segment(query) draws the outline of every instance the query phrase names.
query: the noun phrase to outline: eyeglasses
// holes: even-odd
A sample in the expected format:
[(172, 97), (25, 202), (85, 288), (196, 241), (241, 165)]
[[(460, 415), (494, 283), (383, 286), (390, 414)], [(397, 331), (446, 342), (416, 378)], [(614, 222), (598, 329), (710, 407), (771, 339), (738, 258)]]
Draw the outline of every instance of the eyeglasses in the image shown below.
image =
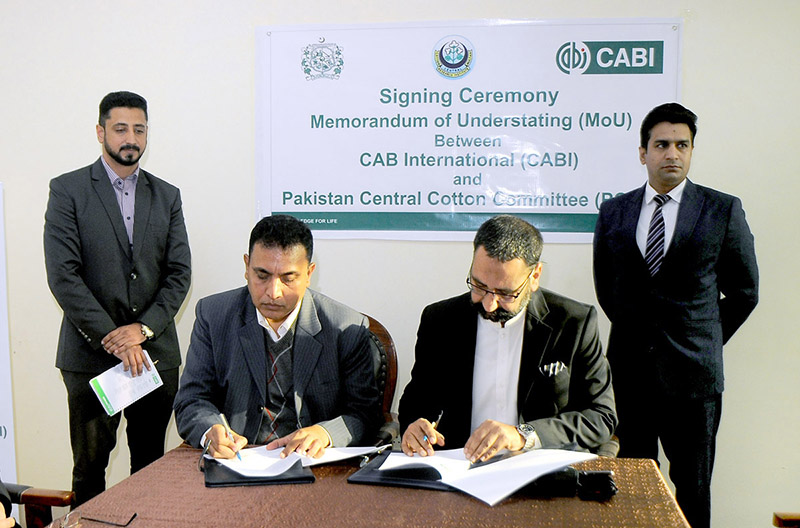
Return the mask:
[(500, 301), (504, 303), (513, 303), (522, 293), (524, 288), (529, 281), (532, 275), (534, 270), (531, 270), (524, 282), (510, 293), (490, 290), (473, 283), (469, 276), (466, 278), (466, 283), (470, 292), (479, 296), (482, 300), (486, 295), (490, 294), (494, 296)]

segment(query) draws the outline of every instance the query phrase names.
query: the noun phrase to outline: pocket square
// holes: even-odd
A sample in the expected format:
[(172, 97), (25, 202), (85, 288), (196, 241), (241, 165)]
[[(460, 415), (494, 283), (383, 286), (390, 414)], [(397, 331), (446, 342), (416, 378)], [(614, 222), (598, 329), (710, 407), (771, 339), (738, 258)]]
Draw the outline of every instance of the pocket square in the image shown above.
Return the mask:
[(540, 372), (546, 377), (554, 377), (561, 372), (567, 370), (566, 366), (562, 361), (557, 361), (540, 367)]

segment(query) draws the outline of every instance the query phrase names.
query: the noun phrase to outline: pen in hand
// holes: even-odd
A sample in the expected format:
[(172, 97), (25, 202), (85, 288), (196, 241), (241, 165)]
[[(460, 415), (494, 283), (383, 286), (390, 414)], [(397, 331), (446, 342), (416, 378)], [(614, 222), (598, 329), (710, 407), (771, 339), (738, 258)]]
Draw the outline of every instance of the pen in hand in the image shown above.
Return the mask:
[[(220, 413), (219, 415), (228, 437), (230, 441), (234, 443), (235, 448), (235, 441), (233, 437), (232, 431), (223, 413)], [(242, 459), (240, 452), (236, 451), (237, 458), (241, 461)]]
[[(443, 409), (439, 414), (437, 418), (432, 424), (433, 429), (436, 431), (443, 415)], [(426, 435), (425, 435), (424, 434), (423, 441), (428, 442), (430, 438)]]

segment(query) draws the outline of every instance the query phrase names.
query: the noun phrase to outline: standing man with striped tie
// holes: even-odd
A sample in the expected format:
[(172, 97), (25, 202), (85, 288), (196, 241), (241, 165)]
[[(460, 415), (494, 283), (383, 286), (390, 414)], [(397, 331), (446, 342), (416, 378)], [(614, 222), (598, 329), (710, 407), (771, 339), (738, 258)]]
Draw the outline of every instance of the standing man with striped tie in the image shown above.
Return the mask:
[(620, 456), (657, 459), (659, 439), (670, 462), (670, 476), (676, 488), (676, 498), (693, 528), (710, 527), (710, 488), (715, 450), (715, 438), (720, 422), (723, 385), (722, 347), (751, 313), (758, 301), (758, 273), (753, 239), (739, 198), (695, 184), (687, 179), (696, 135), (696, 114), (674, 102), (655, 107), (645, 118), (641, 127), (640, 162), (647, 167), (648, 183), (642, 187), (602, 203), (594, 235), (594, 278), (598, 301), (612, 323), (607, 355), (611, 366), (619, 420)]

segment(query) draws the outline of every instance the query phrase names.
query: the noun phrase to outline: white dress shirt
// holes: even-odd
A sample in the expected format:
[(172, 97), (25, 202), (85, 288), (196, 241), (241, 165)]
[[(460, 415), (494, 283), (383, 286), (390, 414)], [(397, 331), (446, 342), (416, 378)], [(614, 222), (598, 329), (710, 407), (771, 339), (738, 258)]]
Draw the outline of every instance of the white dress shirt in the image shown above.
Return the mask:
[(522, 311), (503, 325), (489, 321), (478, 315), (478, 323), (474, 364), (471, 427), (472, 432), (488, 418), (510, 425), (516, 425), (520, 422), (517, 402), (520, 363), (526, 310)]
[(302, 298), (290, 314), (286, 318), (278, 328), (277, 332), (271, 327), (269, 323), (257, 308), (256, 311), (259, 325), (266, 329), (269, 336), (275, 342), (279, 341), (286, 334), (297, 319), (302, 302)]
[[(664, 244), (664, 253), (666, 254), (674, 234), (679, 207), (687, 180), (685, 178), (681, 183), (665, 194), (671, 197), (662, 207), (662, 215), (665, 223)], [(643, 201), (637, 226), (636, 237), (637, 244), (643, 257), (646, 253), (646, 246), (650, 223), (657, 204), (654, 199), (657, 193), (648, 183), (645, 187)]]

